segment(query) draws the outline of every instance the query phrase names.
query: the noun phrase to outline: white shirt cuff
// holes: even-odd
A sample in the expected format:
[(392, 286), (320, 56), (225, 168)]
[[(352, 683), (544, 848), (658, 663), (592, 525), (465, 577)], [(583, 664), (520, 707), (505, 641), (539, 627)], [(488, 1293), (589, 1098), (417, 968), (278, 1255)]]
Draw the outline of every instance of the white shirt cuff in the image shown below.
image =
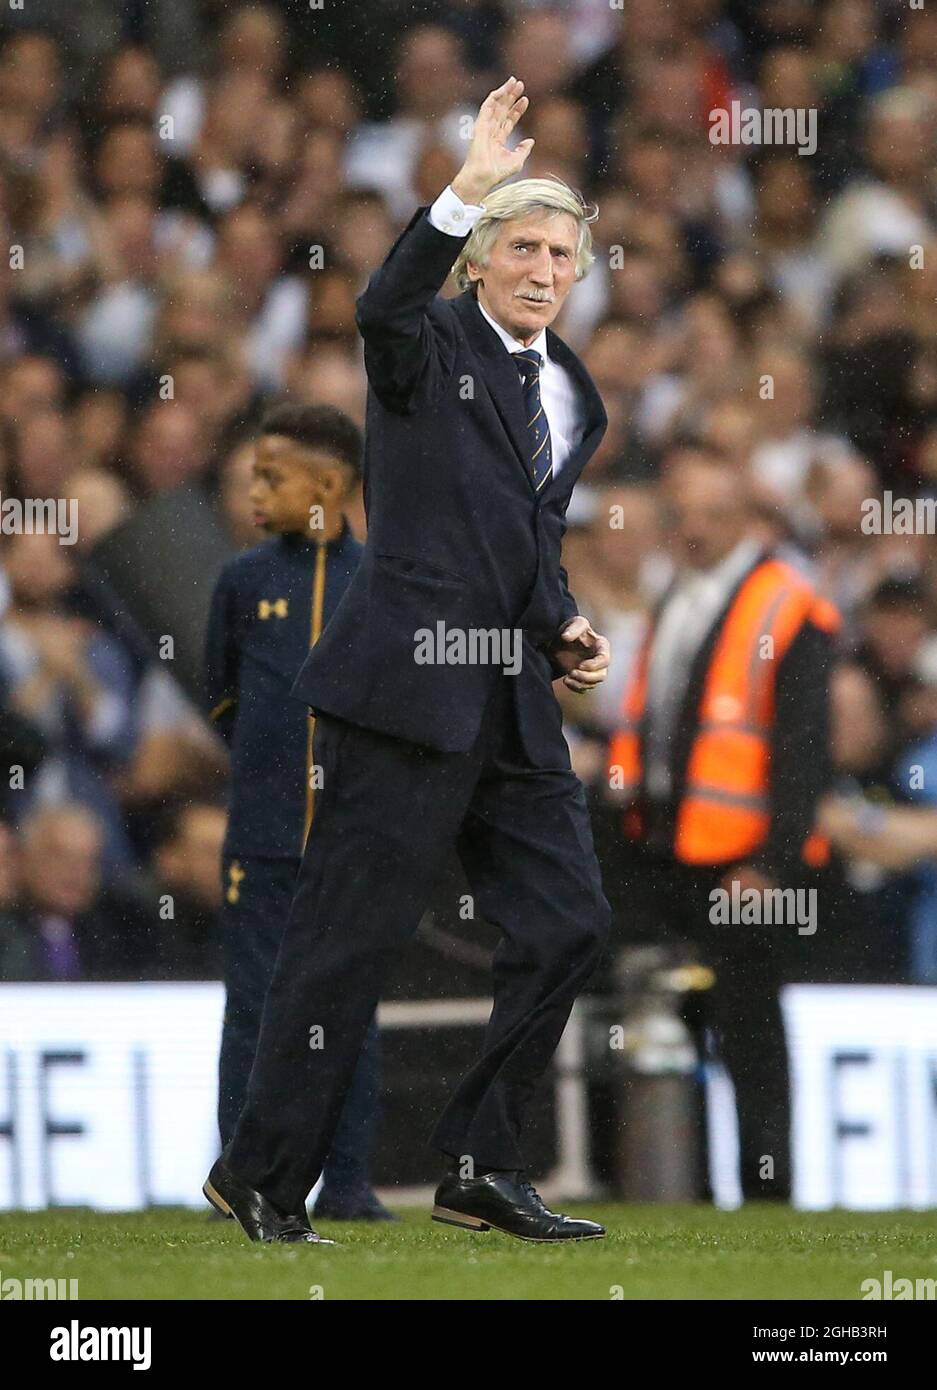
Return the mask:
[(485, 210), (483, 206), (464, 203), (448, 185), (432, 205), (429, 211), (429, 219), (435, 228), (450, 235), (463, 237), (469, 234), (480, 216)]

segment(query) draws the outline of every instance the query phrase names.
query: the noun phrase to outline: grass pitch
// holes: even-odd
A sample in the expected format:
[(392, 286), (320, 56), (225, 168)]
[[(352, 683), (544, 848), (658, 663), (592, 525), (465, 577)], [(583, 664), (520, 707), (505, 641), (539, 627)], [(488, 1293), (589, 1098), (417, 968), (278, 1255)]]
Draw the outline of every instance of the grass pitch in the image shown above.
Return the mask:
[(119, 1215), (74, 1209), (0, 1214), (0, 1277), (77, 1279), (79, 1299), (240, 1300), (476, 1300), (745, 1299), (860, 1300), (862, 1280), (892, 1271), (894, 1277), (937, 1279), (937, 1212), (797, 1212), (765, 1203), (726, 1213), (703, 1206), (673, 1207), (588, 1204), (569, 1208), (604, 1222), (607, 1239), (560, 1247), (524, 1243), (493, 1232), (472, 1234), (431, 1222), (426, 1211), (407, 1210), (397, 1225), (321, 1223), (321, 1233), (341, 1242), (333, 1247), (269, 1247), (249, 1244), (232, 1221), (211, 1220), (208, 1214), (168, 1207)]

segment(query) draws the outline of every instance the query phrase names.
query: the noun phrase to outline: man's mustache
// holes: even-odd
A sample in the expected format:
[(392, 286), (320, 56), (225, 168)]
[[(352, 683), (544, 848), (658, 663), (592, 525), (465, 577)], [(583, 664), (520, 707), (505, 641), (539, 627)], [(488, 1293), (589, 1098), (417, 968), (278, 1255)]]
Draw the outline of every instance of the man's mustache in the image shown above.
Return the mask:
[(546, 291), (531, 290), (527, 291), (518, 291), (514, 293), (514, 297), (542, 302), (551, 303), (555, 302), (555, 294), (551, 291)]

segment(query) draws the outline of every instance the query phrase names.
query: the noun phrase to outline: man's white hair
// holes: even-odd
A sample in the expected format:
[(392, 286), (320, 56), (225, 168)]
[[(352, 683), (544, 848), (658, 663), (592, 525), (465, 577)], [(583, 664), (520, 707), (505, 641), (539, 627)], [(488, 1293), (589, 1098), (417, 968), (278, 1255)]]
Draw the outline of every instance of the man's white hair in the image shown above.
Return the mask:
[(586, 204), (581, 195), (558, 177), (549, 176), (542, 178), (532, 178), (501, 185), (485, 197), (482, 204), (485, 210), (475, 224), (453, 267), (453, 274), (460, 289), (465, 291), (473, 283), (467, 269), (469, 261), (482, 266), (487, 265), (501, 223), (525, 218), (537, 212), (567, 213), (577, 222), (578, 233), (575, 260), (576, 280), (580, 280), (586, 275), (594, 260), (590, 225), (598, 216), (597, 207)]

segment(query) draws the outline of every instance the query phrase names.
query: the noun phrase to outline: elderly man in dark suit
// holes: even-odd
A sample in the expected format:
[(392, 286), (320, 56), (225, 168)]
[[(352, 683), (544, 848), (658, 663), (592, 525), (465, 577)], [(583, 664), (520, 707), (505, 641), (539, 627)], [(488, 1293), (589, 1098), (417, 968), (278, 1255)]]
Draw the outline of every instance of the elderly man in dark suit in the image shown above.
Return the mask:
[[(236, 1133), (204, 1184), (208, 1200), (238, 1220), (252, 1240), (315, 1241), (303, 1203), (321, 1169), (383, 980), (418, 924), (444, 852), (456, 845), (480, 913), (504, 934), (494, 962), (494, 1003), (480, 1059), (457, 1088), (434, 1133), (433, 1145), (449, 1158), (432, 1215), (456, 1225), (543, 1241), (602, 1237), (598, 1224), (549, 1212), (525, 1176), (520, 1136), (525, 1105), (553, 1055), (576, 996), (595, 966), (610, 925), (582, 789), (572, 770), (552, 681), (584, 693), (606, 678), (609, 645), (577, 611), (560, 560), (570, 490), (605, 433), (606, 414), (585, 367), (548, 327), (591, 262), (590, 211), (574, 191), (555, 178), (504, 182), (520, 171), (534, 142), (506, 143), (528, 102), (513, 76), (485, 99), (479, 111), (465, 164), (433, 206), (418, 210), (357, 302), (369, 386), (364, 472), (369, 537), (357, 572), (293, 688), (316, 713), (315, 762), (322, 772), (317, 834), (309, 839), (265, 1008), (258, 1051)], [(454, 263), (462, 294), (451, 301), (438, 295)]]

